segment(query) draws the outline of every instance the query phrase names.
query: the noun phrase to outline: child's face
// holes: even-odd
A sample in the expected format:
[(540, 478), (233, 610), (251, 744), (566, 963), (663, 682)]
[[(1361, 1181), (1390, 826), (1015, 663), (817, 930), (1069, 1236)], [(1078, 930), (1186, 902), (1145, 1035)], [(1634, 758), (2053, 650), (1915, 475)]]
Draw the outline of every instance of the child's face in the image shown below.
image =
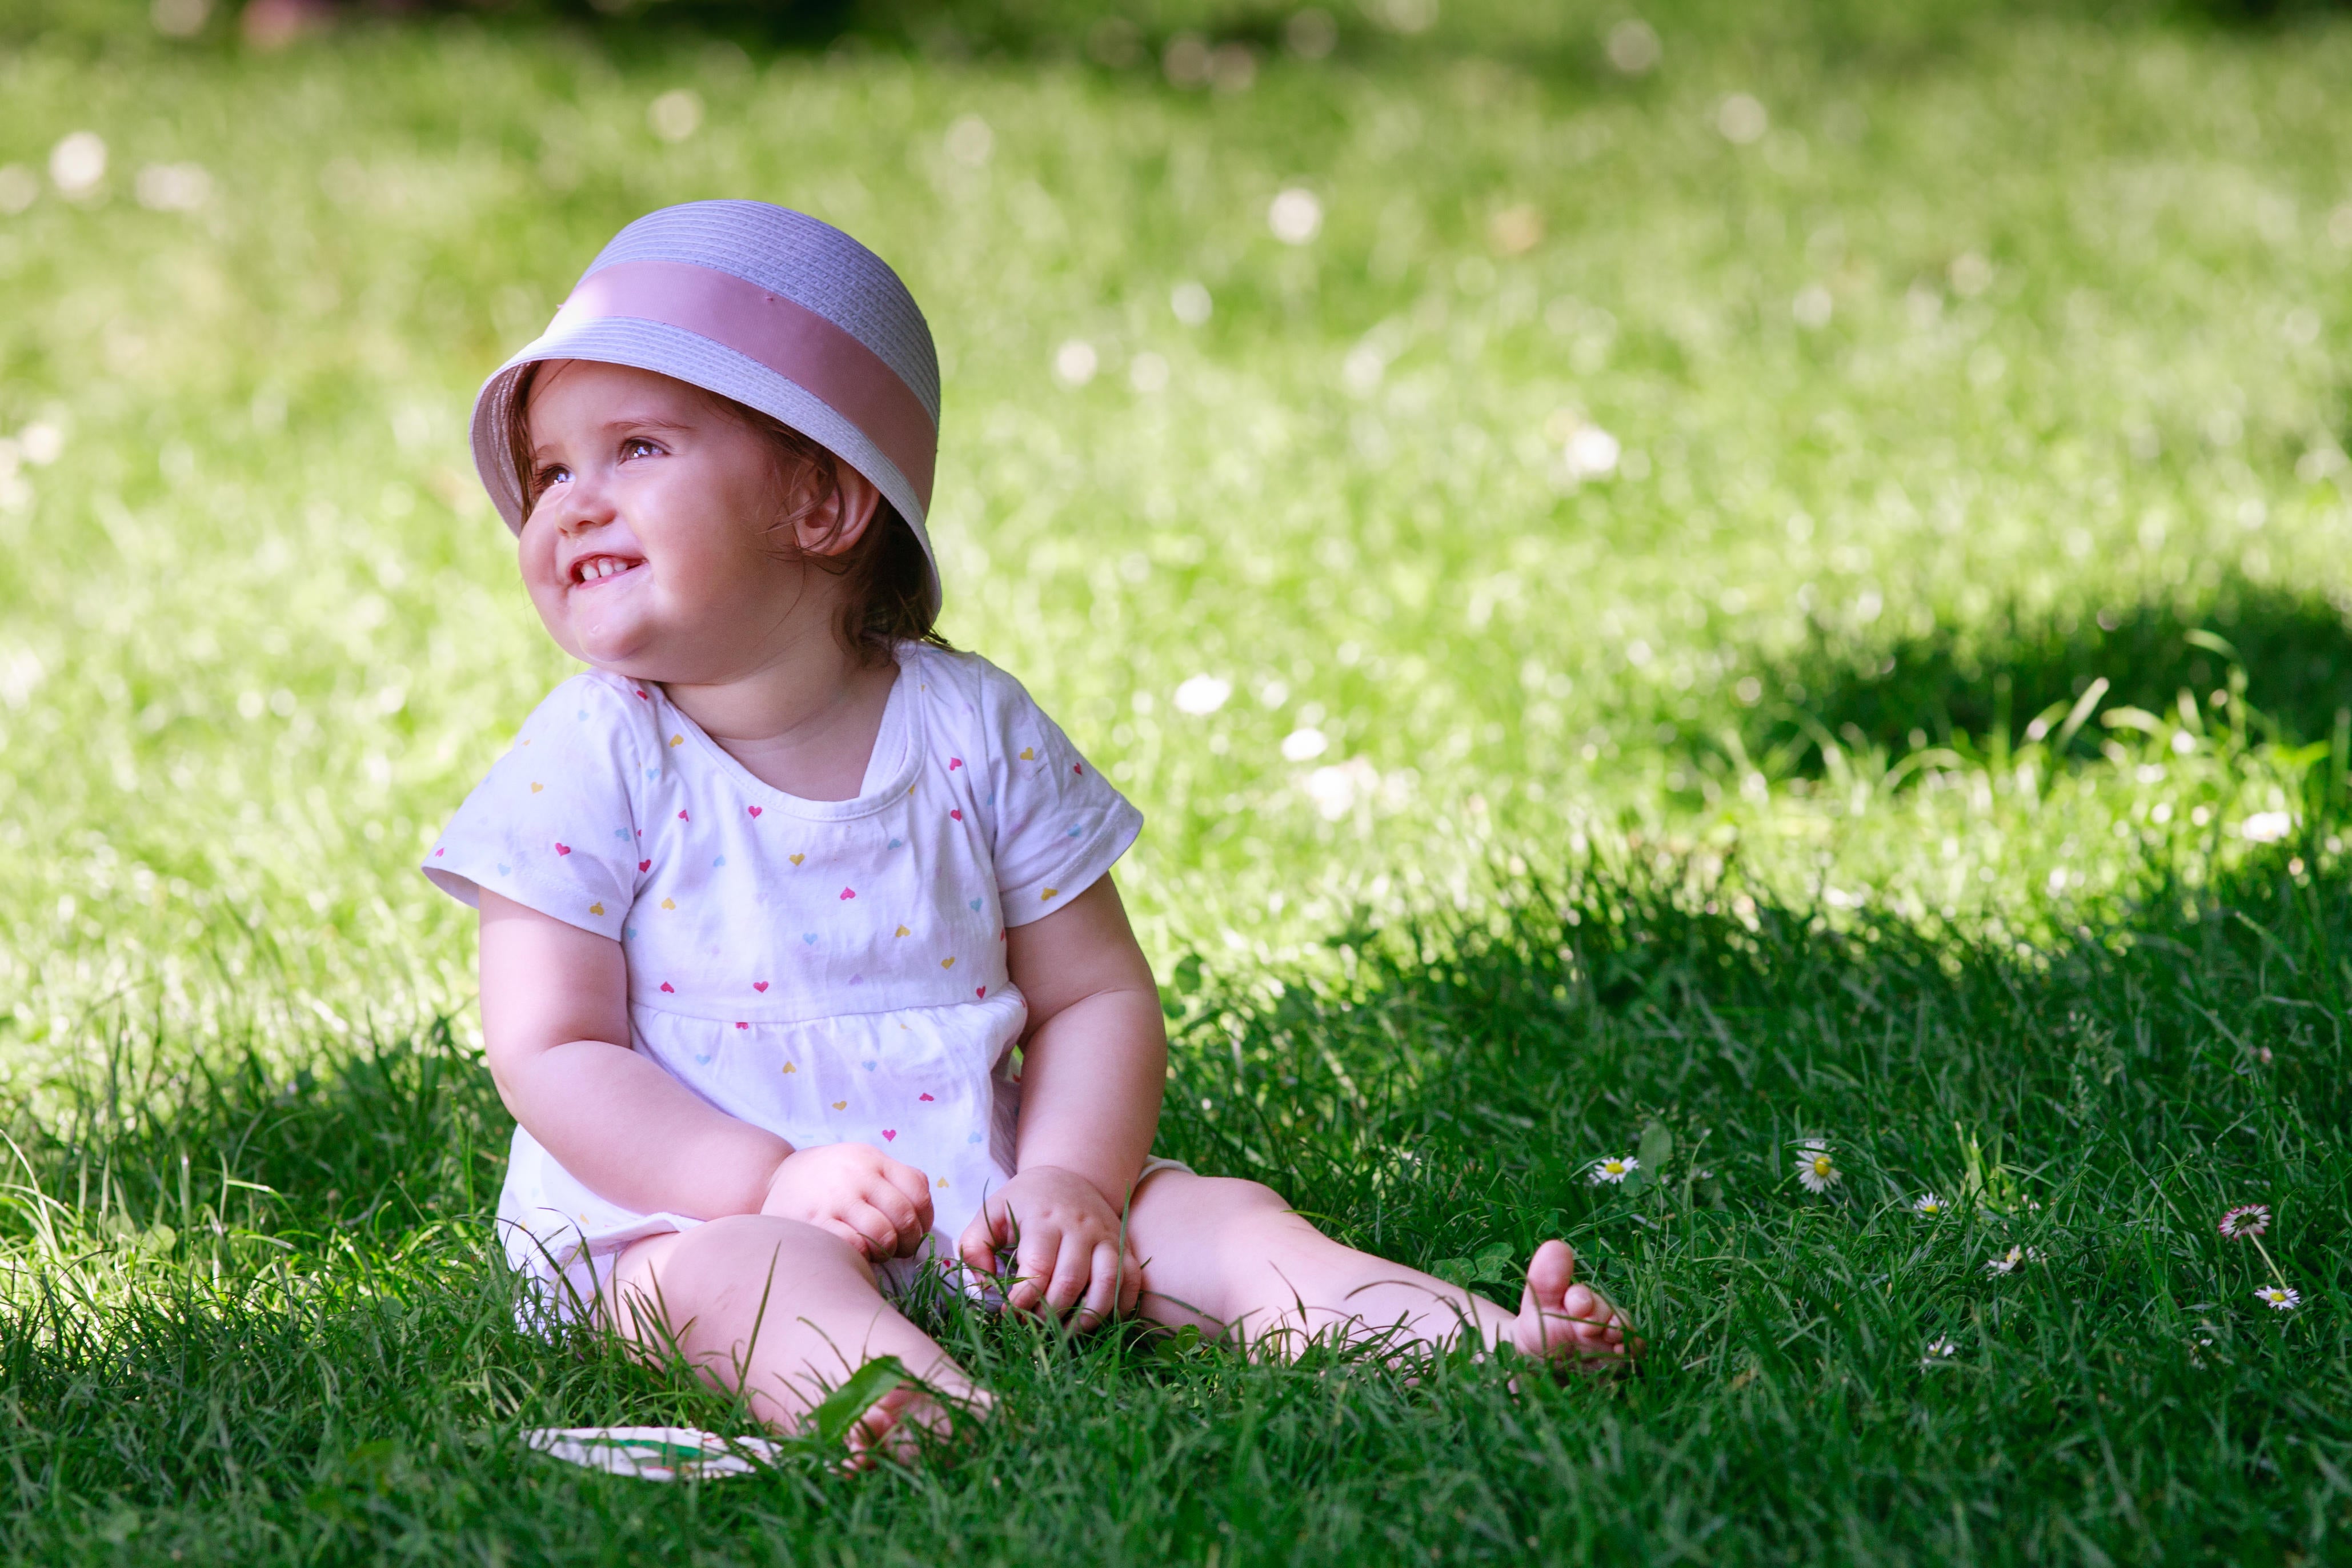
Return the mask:
[(536, 498), (520, 538), (521, 572), (543, 623), (559, 645), (586, 663), (640, 679), (705, 685), (738, 676), (763, 662), (805, 612), (827, 609), (832, 578), (808, 570), (773, 528), (784, 507), (775, 452), (766, 440), (695, 389), (656, 372), (590, 361), (554, 361), (541, 372), (527, 408)]

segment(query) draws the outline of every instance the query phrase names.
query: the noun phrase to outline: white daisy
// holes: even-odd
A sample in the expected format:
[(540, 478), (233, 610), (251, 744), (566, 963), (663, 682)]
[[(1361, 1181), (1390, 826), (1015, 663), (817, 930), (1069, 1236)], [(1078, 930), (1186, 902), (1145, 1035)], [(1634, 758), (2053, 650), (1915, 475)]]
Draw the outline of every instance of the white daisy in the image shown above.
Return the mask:
[(1927, 1345), (1924, 1363), (1930, 1364), (1937, 1361), (1949, 1359), (1957, 1355), (1959, 1346), (1948, 1337), (1940, 1337)]
[(1822, 1194), (1843, 1179), (1843, 1173), (1834, 1166), (1826, 1143), (1821, 1140), (1811, 1140), (1801, 1146), (1798, 1176), (1802, 1186), (1811, 1193)]
[(1634, 1156), (1613, 1156), (1596, 1162), (1590, 1174), (1590, 1180), (1596, 1185), (1622, 1183), (1631, 1174), (1639, 1168), (1639, 1159)]
[(1912, 1204), (1915, 1212), (1924, 1217), (1936, 1218), (1946, 1212), (1948, 1207), (1944, 1199), (1931, 1192), (1922, 1195)]
[(2300, 1294), (2294, 1289), (2282, 1285), (2273, 1285), (2258, 1288), (2255, 1292), (2256, 1298), (2278, 1312), (2290, 1312), (2300, 1306)]
[(2026, 1263), (2040, 1260), (2042, 1254), (2038, 1249), (2013, 1245), (2006, 1253), (1988, 1260), (1984, 1267), (1987, 1273), (1994, 1275), (2005, 1275), (2012, 1272)]

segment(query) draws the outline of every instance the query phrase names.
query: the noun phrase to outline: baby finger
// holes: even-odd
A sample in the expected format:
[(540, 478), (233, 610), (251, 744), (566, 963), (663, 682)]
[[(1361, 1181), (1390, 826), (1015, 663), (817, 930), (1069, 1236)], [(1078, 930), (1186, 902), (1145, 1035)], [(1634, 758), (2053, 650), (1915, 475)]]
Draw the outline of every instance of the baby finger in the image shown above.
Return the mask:
[(870, 1261), (878, 1261), (899, 1255), (899, 1232), (890, 1218), (871, 1203), (859, 1200), (846, 1206), (842, 1217), (864, 1240), (864, 1252)]
[(836, 1214), (814, 1218), (809, 1222), (818, 1228), (841, 1239), (861, 1258), (871, 1260), (874, 1255), (872, 1242), (845, 1218)]
[(1077, 1233), (1065, 1233), (1053, 1269), (1053, 1275), (1045, 1294), (1045, 1307), (1057, 1317), (1067, 1315), (1088, 1290), (1095, 1275), (1095, 1248)]
[(877, 1182), (865, 1195), (866, 1203), (882, 1216), (891, 1230), (884, 1256), (911, 1256), (929, 1229), (929, 1217), (927, 1209), (919, 1209), (889, 1182)]
[(919, 1232), (929, 1232), (934, 1222), (934, 1207), (929, 1179), (924, 1172), (903, 1162), (885, 1156), (881, 1168), (882, 1176), (896, 1194), (905, 1198), (914, 1212), (916, 1225)]
[(1056, 1262), (1061, 1250), (1062, 1235), (1059, 1228), (1041, 1221), (1032, 1226), (1022, 1226), (1017, 1213), (1008, 1215), (1008, 1223), (1017, 1236), (1015, 1271), (1016, 1282), (1006, 1291), (1007, 1303), (1021, 1312), (1038, 1309), (1054, 1281)]
[(1003, 1237), (1003, 1207), (1001, 1199), (992, 1197), (975, 1213), (958, 1239), (958, 1252), (965, 1266), (975, 1273), (992, 1278), (997, 1276), (997, 1248)]
[(1078, 1326), (1083, 1330), (1090, 1330), (1107, 1320), (1118, 1306), (1122, 1287), (1120, 1272), (1123, 1251), (1114, 1240), (1096, 1244), (1091, 1252), (1091, 1278), (1079, 1312)]
[(1131, 1249), (1123, 1244), (1118, 1248), (1118, 1309), (1120, 1316), (1130, 1316), (1136, 1312), (1142, 1286), (1142, 1266)]

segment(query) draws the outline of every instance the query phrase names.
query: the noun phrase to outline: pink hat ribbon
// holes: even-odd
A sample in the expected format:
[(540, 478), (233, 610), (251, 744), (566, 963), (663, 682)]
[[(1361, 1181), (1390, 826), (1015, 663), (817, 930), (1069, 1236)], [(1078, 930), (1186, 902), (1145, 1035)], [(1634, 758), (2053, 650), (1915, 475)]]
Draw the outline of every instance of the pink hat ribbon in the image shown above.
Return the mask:
[(697, 334), (751, 359), (804, 389), (856, 425), (898, 470), (928, 509), (935, 476), (937, 425), (917, 395), (885, 361), (850, 333), (805, 307), (731, 274), (690, 263), (643, 260), (615, 263), (593, 272), (581, 281), (550, 324), (549, 333), (591, 319), (623, 318), (656, 322)]

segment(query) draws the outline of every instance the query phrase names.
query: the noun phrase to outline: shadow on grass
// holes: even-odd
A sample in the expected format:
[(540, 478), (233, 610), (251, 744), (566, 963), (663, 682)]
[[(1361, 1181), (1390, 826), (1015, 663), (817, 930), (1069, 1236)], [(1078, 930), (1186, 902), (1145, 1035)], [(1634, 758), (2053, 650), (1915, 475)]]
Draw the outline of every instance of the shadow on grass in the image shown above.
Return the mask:
[[(2107, 682), (2102, 704), (2173, 716), (2184, 693), (2210, 710), (2213, 693), (2229, 691), (2233, 666), (2244, 672), (2243, 697), (2282, 741), (2328, 739), (2352, 696), (2352, 622), (2337, 605), (2320, 596), (2235, 580), (2192, 606), (2166, 599), (2046, 619), (2008, 612), (1964, 629), (1940, 625), (1925, 635), (1867, 649), (1823, 630), (1806, 649), (1762, 676), (1765, 695), (1743, 737), (1754, 757), (1784, 757), (1794, 766), (1820, 767), (1819, 737), (1896, 755), (1926, 746), (1955, 747), (1979, 756), (1995, 743), (2014, 747), (2038, 717), (2048, 727), (2099, 679)], [(2092, 755), (2102, 732), (2095, 724), (2076, 733), (2073, 749)]]
[(2255, 1125), (2334, 1147), (2352, 1123), (2352, 1056), (2343, 1037), (2352, 984), (2352, 882), (2290, 876), (2287, 863), (2313, 845), (2279, 845), (2227, 883), (2197, 889), (2162, 879), (2145, 896), (2138, 920), (2044, 953), (1926, 927), (1875, 911), (1839, 917), (1595, 866), (1550, 885), (1525, 881), (1507, 903), (1452, 925), (1356, 936), (1341, 946), (1347, 983), (1290, 986), (1268, 1000), (1245, 978), (1226, 993), (1191, 967), (1162, 1142), (1207, 1168), (1262, 1175), (1374, 1247), (1416, 1256), (1461, 1251), (1501, 1225), (1530, 1248), (1549, 1224), (1616, 1211), (1617, 1192), (1586, 1179), (1595, 1159), (1631, 1153), (1652, 1119), (1674, 1132), (1677, 1176), (1703, 1165), (1726, 1191), (1763, 1202), (1793, 1187), (1789, 1145), (1813, 1134), (1867, 1148), (1875, 1198), (1963, 1188), (1967, 1160), (1954, 1124), (2032, 1165), (2074, 1151), (2032, 1182), (2052, 1189), (2179, 1161), (2193, 1149), (2234, 1166), (2230, 1137)]
[[(1182, 966), (1162, 1148), (1210, 1172), (1264, 1179), (1349, 1240), (1516, 1299), (1518, 1260), (1560, 1233), (1654, 1338), (1651, 1375), (1617, 1387), (1522, 1388), (1475, 1373), (1413, 1385), (1335, 1365), (1307, 1378), (1194, 1352), (1133, 1376), (1118, 1336), (1065, 1346), (1023, 1325), (932, 1316), (1003, 1401), (967, 1463), (844, 1495), (814, 1472), (718, 1492), (691, 1510), (520, 1455), (522, 1425), (730, 1418), (728, 1403), (581, 1341), (562, 1351), (520, 1334), (485, 1222), (504, 1124), (484, 1071), (440, 1034), (345, 1055), (289, 1082), (257, 1067), (94, 1082), (79, 1120), (26, 1145), (42, 1186), (86, 1212), (99, 1171), (138, 1228), (85, 1228), (104, 1310), (62, 1298), (70, 1268), (22, 1263), (1, 1313), (0, 1540), (14, 1555), (104, 1557), (124, 1542), (247, 1563), (419, 1551), (480, 1558), (498, 1541), (552, 1562), (696, 1542), (723, 1556), (785, 1538), (812, 1553), (882, 1554), (913, 1531), (992, 1552), (1190, 1559), (1212, 1538), (1254, 1558), (1485, 1561), (1614, 1542), (1636, 1558), (1697, 1538), (1720, 1560), (2231, 1558), (2312, 1549), (2343, 1508), (2327, 1478), (2352, 1466), (2352, 1422), (2322, 1392), (2345, 1375), (2352, 1061), (2345, 1041), (2352, 885), (2290, 875), (2285, 844), (2216, 887), (2158, 882), (2135, 921), (2042, 953), (1865, 915), (1839, 922), (1721, 886), (1589, 864), (1445, 925), (1349, 935), (1328, 972), (1221, 976)], [(2271, 1252), (2308, 1303), (2286, 1318), (2251, 1304), (2259, 1265), (2211, 1226), (2239, 1201), (2272, 1205)], [(211, 1230), (204, 1171), (277, 1188)], [(1794, 1145), (1825, 1136), (1842, 1177), (1821, 1197), (1800, 1190)], [(1640, 1182), (1595, 1185), (1591, 1162), (1640, 1149)], [(2011, 1247), (2028, 1261), (2011, 1278), (1985, 1271)], [(1923, 1190), (1953, 1201), (1941, 1218), (1914, 1212)], [(1930, 1344), (1955, 1346), (1950, 1367), (1922, 1370)]]
[[(1702, 1516), (1739, 1521), (1728, 1554), (1866, 1560), (1865, 1540), (1908, 1559), (2032, 1560), (2042, 1552), (2189, 1561), (2297, 1534), (2285, 1495), (2326, 1480), (2352, 1450), (2352, 1422), (2312, 1395), (2344, 1375), (2348, 1333), (2332, 1304), (2352, 1285), (2352, 883), (2290, 873), (2312, 844), (2279, 846), (2217, 886), (2158, 878), (2133, 921), (2042, 952), (1869, 915), (1849, 919), (1593, 866), (1437, 928), (1358, 934), (1341, 948), (1345, 983), (1196, 982), (1183, 1009), (1161, 1142), (1204, 1170), (1260, 1177), (1350, 1241), (1517, 1299), (1519, 1260), (1556, 1233), (1656, 1340), (1644, 1445), (1705, 1434), (1685, 1458), (1660, 1459)], [(2228, 1207), (2269, 1204), (2278, 1274), (2213, 1230)], [(1826, 1195), (1802, 1190), (1797, 1155), (1810, 1138), (1824, 1139), (1840, 1175)], [(2282, 1276), (2305, 1296), (2301, 1318), (2266, 1309), (2252, 1289)], [(2102, 1452), (2130, 1451), (2130, 1476), (2096, 1505)], [(1594, 1180), (1595, 1162), (1639, 1154), (1640, 1174), (1621, 1185)], [(1965, 1357), (1972, 1382), (1933, 1385), (1941, 1356)], [(1966, 1540), (1977, 1511), (2005, 1533), (1998, 1549)], [(2011, 1455), (1993, 1474), (1954, 1454)], [(1858, 1471), (1822, 1424), (1853, 1435)], [(2214, 1442), (2219, 1412), (2245, 1425)]]

